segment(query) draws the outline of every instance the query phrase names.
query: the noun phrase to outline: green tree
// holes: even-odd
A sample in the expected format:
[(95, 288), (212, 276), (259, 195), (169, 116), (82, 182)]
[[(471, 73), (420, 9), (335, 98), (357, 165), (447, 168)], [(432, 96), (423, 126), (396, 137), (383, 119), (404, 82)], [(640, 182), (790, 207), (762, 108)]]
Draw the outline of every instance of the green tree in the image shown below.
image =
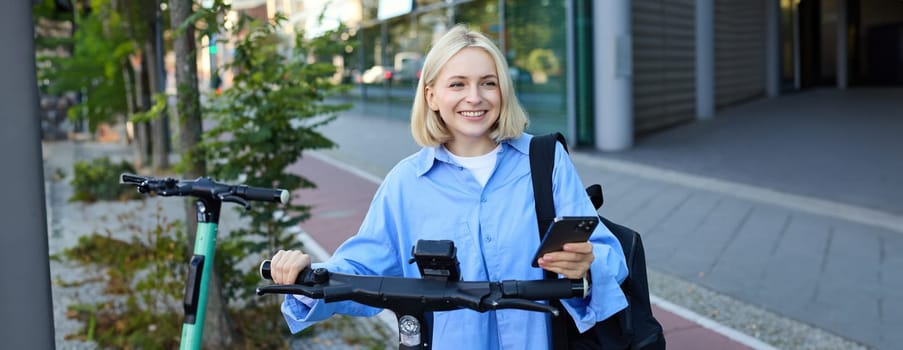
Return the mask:
[[(348, 37), (344, 27), (311, 41), (299, 33), (290, 53), (279, 48), (279, 25), (284, 18), (280, 16), (272, 23), (253, 22), (244, 16), (226, 32), (237, 40), (234, 60), (222, 68), (233, 71), (233, 85), (218, 96), (212, 96), (203, 115), (216, 125), (205, 134), (199, 144), (200, 121), (195, 60), (196, 38), (225, 30), (221, 19), (229, 7), (220, 0), (216, 0), (210, 8), (198, 7), (188, 0), (169, 0), (177, 61), (178, 110), (184, 163), (180, 165), (185, 177), (207, 175), (222, 181), (241, 182), (254, 186), (284, 188), (290, 191), (313, 186), (312, 182), (285, 170), (301, 157), (303, 150), (332, 147), (333, 143), (315, 130), (334, 118), (335, 113), (349, 106), (325, 103), (327, 97), (346, 88), (331, 82), (336, 70), (332, 63), (309, 63), (342, 53), (349, 44), (343, 39)], [(226, 322), (205, 327), (205, 346), (213, 348), (273, 348), (284, 342), (273, 334), (285, 333), (285, 327), (277, 316), (280, 298), (261, 298), (251, 294), (259, 280), (250, 270), (241, 268), (239, 262), (268, 256), (274, 248), (292, 248), (300, 245), (290, 230), (309, 215), (308, 208), (295, 202), (287, 207), (255, 203), (252, 211), (244, 212), (251, 223), (249, 227), (235, 230), (231, 228), (219, 241), (215, 270), (219, 282), (212, 281), (211, 290), (225, 292), (218, 308), (213, 298), (208, 299), (208, 322), (220, 315)], [(171, 324), (172, 310), (156, 310), (145, 303), (133, 303), (126, 309), (90, 307), (98, 315), (106, 315), (106, 319), (124, 322), (96, 323), (97, 333), (111, 336), (100, 343), (102, 347), (124, 345), (142, 347), (146, 339), (140, 339), (140, 330), (155, 326), (157, 339), (178, 340), (178, 327), (158, 328), (160, 323)], [(185, 254), (178, 254), (194, 241), (170, 225), (154, 229), (155, 234), (170, 232), (174, 241), (187, 244), (139, 246), (134, 242), (109, 243), (104, 237), (93, 236), (78, 245), (79, 262), (101, 263), (107, 251), (91, 247), (108, 246), (119, 252), (131, 251), (146, 252), (147, 261), (184, 267)], [(153, 283), (146, 283), (145, 264), (127, 266), (129, 270), (121, 275), (120, 291), (126, 295), (154, 292)], [(181, 269), (157, 269), (168, 281), (185, 279)], [(134, 79), (134, 90), (149, 89), (140, 74), (122, 74), (125, 80)], [(138, 9), (111, 6), (118, 14), (130, 18), (141, 13)], [(131, 55), (139, 55), (140, 41), (129, 39), (123, 43), (131, 43)], [(124, 54), (122, 64), (128, 69), (128, 55)], [(114, 0), (96, 0), (91, 3), (107, 4)], [(235, 321), (232, 329), (228, 318), (230, 311)], [(121, 29), (143, 30), (141, 25)], [(167, 299), (159, 302), (173, 303), (179, 300)], [(194, 234), (194, 229), (187, 229), (188, 235)], [(228, 307), (240, 303), (240, 308)], [(110, 24), (99, 20), (101, 26)]]
[[(46, 0), (35, 7), (34, 14), (39, 25), (44, 21), (70, 22), (69, 26), (73, 29), (71, 36), (45, 36), (39, 34), (36, 40), (38, 52), (36, 54), (38, 69), (37, 73), (42, 92), (47, 94), (58, 95), (68, 92), (77, 92), (80, 96), (80, 102), (68, 110), (69, 117), (75, 121), (87, 120), (92, 131), (99, 123), (116, 121), (117, 116), (127, 115), (126, 91), (122, 68), (126, 66), (128, 57), (135, 49), (133, 43), (125, 34), (128, 25), (119, 12), (115, 11), (110, 0), (95, 0), (91, 2), (73, 2), (74, 6), (69, 13), (59, 11), (54, 5), (54, 0)], [(55, 48), (64, 48), (61, 52)]]
[[(233, 86), (211, 101), (205, 115), (211, 117), (217, 125), (204, 134), (204, 148), (211, 160), (212, 176), (227, 180), (238, 180), (253, 186), (285, 188), (291, 191), (315, 186), (310, 181), (286, 170), (299, 160), (304, 150), (333, 147), (333, 143), (318, 132), (317, 128), (332, 120), (331, 116), (349, 106), (325, 103), (325, 98), (346, 88), (331, 81), (336, 69), (331, 63), (308, 63), (308, 58), (340, 54), (347, 44), (341, 38), (342, 28), (310, 41), (304, 40), (302, 34), (297, 35), (292, 52), (286, 55), (278, 49), (278, 25), (285, 18), (277, 16), (273, 23), (263, 23), (243, 20), (239, 28), (245, 33), (235, 45), (234, 61), (224, 67), (234, 72)], [(251, 210), (241, 214), (250, 218), (250, 227), (234, 231), (222, 243), (217, 266), (223, 274), (224, 286), (228, 296), (239, 299), (250, 294), (258, 280), (253, 271), (233, 271), (239, 261), (249, 256), (266, 257), (275, 249), (298, 247), (299, 243), (294, 235), (286, 229), (295, 227), (309, 215), (308, 208), (295, 202), (286, 206), (256, 203)]]
[[(195, 12), (193, 0), (170, 0), (170, 26), (172, 34), (175, 59), (176, 104), (174, 114), (179, 124), (179, 143), (181, 154), (181, 161), (177, 166), (183, 178), (192, 179), (206, 175), (206, 158), (199, 146), (202, 139), (202, 116), (199, 97), (197, 61), (197, 33), (209, 35), (220, 27), (218, 21), (220, 14), (228, 11), (229, 7), (220, 1), (216, 1), (211, 7)], [(235, 344), (232, 333), (233, 325), (229, 313), (228, 304), (223, 295), (221, 279), (216, 269), (209, 280), (208, 297), (204, 343), (207, 348), (226, 348)], [(185, 218), (196, 218), (196, 210), (193, 200), (184, 200)], [(186, 229), (189, 242), (194, 242), (197, 224), (195, 220), (188, 220)], [(186, 250), (186, 256), (192, 252)]]
[[(72, 92), (79, 96), (77, 104), (68, 110), (69, 118), (77, 122), (86, 121), (93, 132), (100, 123), (122, 122), (127, 117), (135, 117), (135, 165), (140, 168), (146, 165), (153, 148), (154, 167), (163, 169), (168, 168), (165, 131), (160, 120), (165, 104), (161, 94), (160, 59), (163, 48), (155, 39), (156, 18), (159, 14), (159, 1), (95, 0), (71, 1), (68, 9), (53, 0), (45, 0), (34, 7), (33, 15), (38, 28), (36, 59), (38, 64), (37, 76), (43, 94), (58, 95)], [(69, 25), (70, 33), (63, 35), (56, 31), (41, 30), (55, 25)], [(153, 133), (155, 142), (151, 142), (150, 122), (154, 124)]]

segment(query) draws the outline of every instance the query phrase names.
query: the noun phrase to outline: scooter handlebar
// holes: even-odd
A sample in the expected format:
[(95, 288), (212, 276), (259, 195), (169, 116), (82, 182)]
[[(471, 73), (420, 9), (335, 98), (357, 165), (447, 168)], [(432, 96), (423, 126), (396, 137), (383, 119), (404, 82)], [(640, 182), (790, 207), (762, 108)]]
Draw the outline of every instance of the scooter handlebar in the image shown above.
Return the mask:
[[(257, 294), (299, 294), (328, 302), (350, 300), (374, 307), (391, 309), (396, 305), (412, 302), (422, 304), (427, 310), (442, 311), (466, 308), (482, 312), (490, 310), (507, 308), (549, 312), (558, 315), (558, 310), (553, 307), (532, 301), (537, 300), (560, 299), (576, 297), (584, 297), (585, 287), (581, 280), (558, 279), (554, 280), (512, 280), (497, 282), (461, 281), (380, 276), (365, 276), (334, 273), (322, 268), (313, 269), (307, 268), (301, 272), (295, 284), (262, 286), (257, 288)], [(264, 260), (260, 266), (259, 273), (262, 278), (271, 280), (271, 260)]]

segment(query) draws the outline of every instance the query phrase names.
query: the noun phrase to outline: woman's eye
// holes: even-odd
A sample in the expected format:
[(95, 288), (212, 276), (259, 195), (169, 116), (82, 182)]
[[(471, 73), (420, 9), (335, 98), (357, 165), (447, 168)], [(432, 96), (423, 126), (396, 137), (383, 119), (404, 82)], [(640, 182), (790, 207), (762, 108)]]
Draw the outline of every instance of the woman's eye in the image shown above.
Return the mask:
[(449, 84), (449, 87), (462, 87), (463, 85), (463, 83), (459, 82), (453, 82)]
[(483, 83), (485, 86), (495, 86), (498, 84), (494, 81), (487, 81)]

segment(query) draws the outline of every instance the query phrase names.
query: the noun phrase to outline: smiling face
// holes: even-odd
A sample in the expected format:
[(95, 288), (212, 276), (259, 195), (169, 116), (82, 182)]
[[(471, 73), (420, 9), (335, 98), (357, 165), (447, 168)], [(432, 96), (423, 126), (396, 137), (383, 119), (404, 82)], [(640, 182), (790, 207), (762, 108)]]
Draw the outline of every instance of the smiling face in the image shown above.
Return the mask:
[(448, 130), (453, 135), (453, 139), (445, 144), (446, 148), (453, 153), (460, 156), (474, 156), (486, 154), (498, 145), (490, 136), (490, 132), (499, 118), (502, 101), (497, 71), (492, 56), (482, 48), (468, 47), (458, 52), (442, 67), (433, 83), (425, 88), (427, 102), (430, 108), (438, 113)]

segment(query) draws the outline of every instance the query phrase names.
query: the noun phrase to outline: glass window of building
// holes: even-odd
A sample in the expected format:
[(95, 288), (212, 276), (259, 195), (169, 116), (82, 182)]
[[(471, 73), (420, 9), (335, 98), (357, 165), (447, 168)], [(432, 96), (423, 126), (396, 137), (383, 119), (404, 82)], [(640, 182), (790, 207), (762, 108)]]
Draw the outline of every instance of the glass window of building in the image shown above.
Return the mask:
[(414, 92), (412, 85), (416, 77), (416, 62), (419, 58), (419, 42), (412, 16), (401, 16), (387, 21), (387, 42), (384, 61), (388, 73), (386, 83), (384, 87), (391, 90), (391, 103), (407, 106), (406, 111), (410, 111), (410, 106), (413, 102)]
[(452, 10), (450, 7), (446, 8), (435, 9), (431, 11), (417, 14), (416, 25), (416, 31), (418, 50), (424, 56), (432, 46), (432, 44), (448, 31), (449, 27), (448, 17)]
[(362, 20), (365, 22), (376, 21), (378, 12), (378, 4), (379, 0), (360, 0), (361, 5), (362, 9)]
[(408, 53), (402, 66), (403, 72), (398, 73), (404, 78), (404, 82), (408, 84), (413, 88), (417, 86), (425, 56), (436, 40), (448, 31), (449, 25), (448, 20), (451, 7), (443, 8), (439, 7), (426, 12), (420, 12), (416, 15), (412, 45)]
[(415, 0), (415, 4), (416, 8), (426, 7), (428, 6), (440, 4), (447, 2), (444, 0)]
[(362, 84), (372, 84), (376, 81), (368, 77), (367, 81), (363, 79), (363, 73), (380, 63), (382, 47), (383, 47), (379, 24), (378, 25), (362, 28), (359, 33), (360, 43), (359, 49), (362, 57), (360, 60), (361, 65), (358, 67), (362, 75), (355, 81)]
[(538, 134), (556, 131), (566, 131), (568, 126), (567, 95), (567, 84), (565, 67), (567, 61), (565, 7), (562, 1), (516, 1), (510, 0), (505, 2), (505, 28), (504, 47), (510, 67), (510, 72), (520, 101), (526, 109), (531, 121), (528, 131)]
[(518, 97), (530, 117), (531, 124), (527, 131), (538, 134), (554, 131), (567, 131), (568, 121), (565, 63), (567, 58), (566, 43), (565, 3), (560, 1), (475, 0), (471, 1), (415, 0), (413, 12), (382, 21), (376, 18), (379, 0), (361, 0), (364, 20), (358, 35), (360, 40), (357, 61), (358, 70), (354, 92), (358, 93), (358, 103), (370, 113), (377, 113), (384, 117), (408, 117), (425, 55), (436, 40), (455, 24), (462, 23), (489, 36), (502, 50), (509, 64), (509, 71)]
[(474, 1), (462, 4), (458, 6), (454, 9), (454, 22), (464, 24), (474, 30), (480, 31), (494, 41), (497, 46), (502, 44), (500, 40), (502, 27), (500, 23), (499, 3), (495, 0), (487, 1)]

